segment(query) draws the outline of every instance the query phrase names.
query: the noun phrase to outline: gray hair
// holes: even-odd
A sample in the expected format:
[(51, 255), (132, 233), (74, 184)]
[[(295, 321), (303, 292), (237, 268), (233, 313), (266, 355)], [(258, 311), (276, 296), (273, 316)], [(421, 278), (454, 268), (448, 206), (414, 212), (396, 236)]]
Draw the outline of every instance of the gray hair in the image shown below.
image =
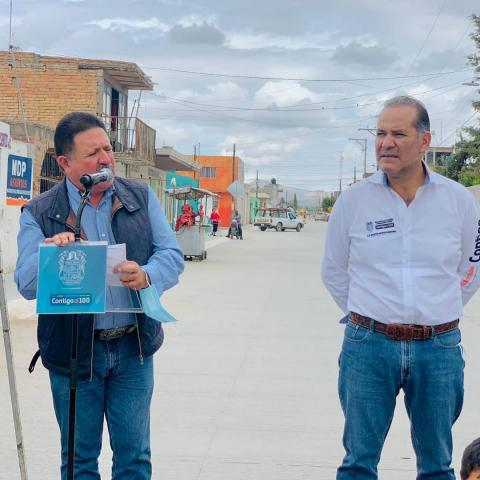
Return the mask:
[(423, 103), (413, 97), (409, 96), (398, 96), (390, 99), (385, 102), (383, 110), (390, 107), (405, 106), (409, 106), (415, 108), (417, 113), (417, 117), (413, 125), (418, 133), (422, 133), (430, 131), (430, 122), (428, 113), (426, 108)]

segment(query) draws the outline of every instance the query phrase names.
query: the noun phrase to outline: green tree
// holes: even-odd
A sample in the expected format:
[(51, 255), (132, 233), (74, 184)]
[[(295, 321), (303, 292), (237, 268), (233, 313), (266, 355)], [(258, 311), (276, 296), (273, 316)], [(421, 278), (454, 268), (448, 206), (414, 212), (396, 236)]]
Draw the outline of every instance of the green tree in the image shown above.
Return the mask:
[(296, 193), (294, 193), (293, 206), (293, 207), (296, 211), (298, 208), (298, 202)]
[[(469, 127), (464, 129), (459, 141), (455, 145), (455, 152), (451, 159), (446, 166), (445, 172), (448, 177), (458, 181), (466, 186), (480, 184), (480, 127)], [(471, 35), (477, 49), (477, 53), (473, 54), (468, 57), (469, 63), (474, 66), (477, 74), (480, 74), (480, 16), (476, 15), (472, 15), (472, 19), (475, 27), (475, 31)], [(473, 101), (472, 105), (475, 111), (480, 112), (480, 101)]]
[(331, 196), (327, 197), (325, 197), (322, 199), (322, 203), (321, 205), (323, 210), (327, 211), (330, 207), (331, 209), (335, 203), (335, 197)]

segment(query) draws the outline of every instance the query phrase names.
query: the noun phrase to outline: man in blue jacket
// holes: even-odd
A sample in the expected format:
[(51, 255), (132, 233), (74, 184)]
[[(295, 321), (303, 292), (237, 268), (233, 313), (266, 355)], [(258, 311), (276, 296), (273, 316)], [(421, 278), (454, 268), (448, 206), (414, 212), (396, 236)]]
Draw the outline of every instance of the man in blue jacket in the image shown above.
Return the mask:
[[(148, 480), (152, 474), (149, 431), (151, 398), (153, 389), (153, 354), (163, 343), (163, 332), (161, 324), (141, 313), (108, 313), (96, 315), (79, 315), (78, 382), (74, 471), (76, 479), (99, 479), (98, 458), (101, 448), (103, 421), (107, 421), (113, 453), (112, 478), (116, 480), (136, 479)], [(93, 187), (91, 198), (84, 210), (81, 225), (84, 238), (93, 241), (101, 240), (113, 244), (126, 243), (127, 259), (117, 269), (125, 289), (107, 289), (113, 305), (124, 305), (131, 289), (139, 290), (154, 284), (159, 294), (176, 284), (183, 269), (183, 255), (164, 216), (157, 197), (143, 181), (116, 178), (112, 181), (98, 183)], [(115, 162), (110, 142), (103, 123), (96, 117), (87, 113), (75, 112), (65, 116), (57, 126), (54, 139), (57, 161), (66, 178), (50, 190), (36, 197), (26, 205), (21, 216), (18, 240), (18, 257), (15, 278), (20, 293), (27, 299), (36, 298), (38, 245), (43, 242), (63, 246), (74, 242), (75, 215), (81, 199), (79, 194), (84, 188), (80, 181), (82, 175), (95, 173), (105, 166), (115, 172)], [(69, 396), (71, 317), (67, 315), (39, 315), (38, 340), (42, 362), (49, 372), (55, 412), (60, 427), (62, 448), (62, 479), (66, 479)]]

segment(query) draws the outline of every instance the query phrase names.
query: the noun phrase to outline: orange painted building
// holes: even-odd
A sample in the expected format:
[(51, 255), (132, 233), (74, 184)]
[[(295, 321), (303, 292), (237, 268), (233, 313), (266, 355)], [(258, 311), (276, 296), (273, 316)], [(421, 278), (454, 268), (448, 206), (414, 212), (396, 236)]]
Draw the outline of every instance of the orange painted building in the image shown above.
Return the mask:
[[(210, 191), (218, 195), (218, 206), (222, 227), (229, 227), (231, 222), (233, 207), (234, 209), (234, 199), (227, 189), (235, 180), (239, 180), (243, 185), (244, 181), (244, 163), (239, 156), (212, 156), (200, 155), (195, 158), (197, 162), (201, 165), (200, 173), (196, 173), (184, 171), (178, 172), (179, 174), (196, 178), (199, 178), (199, 187)], [(193, 155), (189, 157), (193, 160)]]

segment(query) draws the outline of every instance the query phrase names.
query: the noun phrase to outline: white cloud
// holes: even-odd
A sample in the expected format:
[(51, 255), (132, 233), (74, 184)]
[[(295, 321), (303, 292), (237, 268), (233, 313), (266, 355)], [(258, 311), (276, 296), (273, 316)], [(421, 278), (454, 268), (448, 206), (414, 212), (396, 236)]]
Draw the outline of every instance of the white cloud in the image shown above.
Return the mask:
[(309, 49), (309, 48), (329, 50), (332, 48), (326, 44), (327, 33), (321, 36), (292, 37), (286, 36), (276, 36), (265, 33), (244, 33), (235, 32), (227, 34), (227, 42), (230, 48), (242, 50), (252, 50), (266, 48), (275, 48), (292, 50)]
[(154, 119), (148, 122), (156, 131), (157, 146), (161, 146), (165, 145), (170, 146), (174, 146), (180, 142), (187, 140), (190, 136), (189, 132), (184, 128), (177, 125), (169, 121)]
[(236, 151), (239, 156), (246, 162), (256, 166), (281, 163), (285, 154), (289, 154), (298, 150), (302, 147), (303, 143), (302, 139), (294, 136), (288, 136), (282, 133), (278, 133), (273, 137), (267, 139), (262, 135), (249, 134), (240, 136), (227, 136), (224, 141), (220, 142), (218, 146), (224, 154), (231, 151), (231, 145), (235, 143), (239, 146)]
[(322, 96), (301, 85), (297, 82), (289, 81), (267, 81), (255, 94), (255, 105), (259, 107), (285, 107), (298, 104), (307, 104), (313, 102), (321, 102)]
[(232, 81), (228, 81), (224, 82), (221, 82), (207, 86), (207, 92), (196, 92), (191, 89), (186, 89), (178, 91), (174, 96), (176, 99), (180, 99), (186, 101), (200, 103), (218, 105), (228, 105), (228, 102), (233, 103), (237, 103), (246, 98), (248, 94), (248, 90), (239, 86), (238, 84)]
[(248, 90), (239, 86), (239, 85), (231, 81), (214, 84), (208, 87), (208, 88), (215, 100), (242, 100), (246, 98), (248, 94)]
[(203, 16), (195, 14), (187, 15), (180, 18), (176, 23), (181, 26), (185, 28), (192, 27), (192, 26), (205, 24), (212, 25), (218, 27), (217, 19), (215, 15), (207, 15)]
[(122, 18), (123, 17), (118, 17), (114, 18), (105, 18), (101, 20), (96, 20), (88, 22), (87, 25), (95, 25), (105, 30), (125, 32), (133, 30), (144, 30), (153, 29), (158, 30), (163, 33), (165, 33), (170, 30), (170, 26), (163, 23), (154, 17), (146, 20)]

